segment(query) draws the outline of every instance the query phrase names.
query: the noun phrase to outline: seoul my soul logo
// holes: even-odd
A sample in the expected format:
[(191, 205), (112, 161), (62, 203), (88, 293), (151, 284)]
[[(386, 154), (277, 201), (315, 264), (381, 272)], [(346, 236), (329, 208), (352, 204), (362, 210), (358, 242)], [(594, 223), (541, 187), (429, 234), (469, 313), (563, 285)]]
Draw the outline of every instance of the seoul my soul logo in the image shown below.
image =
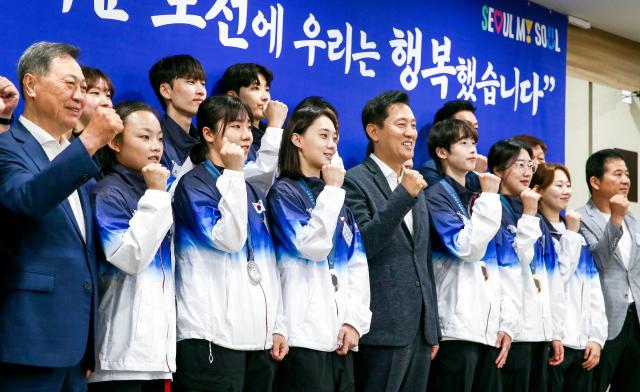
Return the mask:
[(559, 41), (559, 33), (557, 28), (550, 26), (494, 8), (485, 4), (482, 8), (482, 30), (504, 36), (504, 37), (529, 44), (533, 43), (537, 46), (545, 48), (557, 52), (561, 52)]

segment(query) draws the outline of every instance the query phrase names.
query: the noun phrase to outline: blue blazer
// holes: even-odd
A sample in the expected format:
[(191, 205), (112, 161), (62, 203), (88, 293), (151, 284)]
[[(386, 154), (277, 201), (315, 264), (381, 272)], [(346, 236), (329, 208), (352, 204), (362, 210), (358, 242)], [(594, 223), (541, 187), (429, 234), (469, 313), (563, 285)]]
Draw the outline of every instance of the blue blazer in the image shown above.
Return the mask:
[[(65, 367), (74, 366), (84, 359), (83, 364), (92, 369), (94, 364), (94, 321), (97, 308), (97, 268), (92, 227), (92, 211), (87, 190), (100, 170), (78, 138), (53, 160), (49, 161), (42, 147), (20, 122), (16, 122), (10, 130), (0, 135), (0, 362), (47, 367)], [(86, 229), (86, 242), (82, 237), (67, 198), (77, 188), (82, 205)]]

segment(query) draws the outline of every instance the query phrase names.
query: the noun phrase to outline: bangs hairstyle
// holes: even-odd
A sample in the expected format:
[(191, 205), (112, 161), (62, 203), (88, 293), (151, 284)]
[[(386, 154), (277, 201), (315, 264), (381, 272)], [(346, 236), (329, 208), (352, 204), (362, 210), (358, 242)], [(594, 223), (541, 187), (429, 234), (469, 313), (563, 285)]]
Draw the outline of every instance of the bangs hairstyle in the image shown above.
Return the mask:
[(443, 148), (450, 152), (451, 146), (459, 141), (468, 138), (472, 138), (477, 144), (478, 140), (478, 131), (467, 122), (455, 119), (446, 119), (435, 123), (429, 132), (428, 137), (428, 150), (431, 157), (434, 161), (439, 171), (443, 172), (442, 161), (437, 155), (436, 150), (438, 148)]
[(542, 163), (537, 166), (536, 171), (533, 176), (530, 185), (532, 189), (536, 186), (542, 191), (546, 190), (553, 182), (555, 176), (555, 172), (559, 170), (565, 173), (565, 174), (571, 184), (571, 177), (569, 171), (566, 166), (561, 164), (551, 163)]
[(211, 96), (203, 101), (199, 107), (196, 117), (199, 140), (197, 144), (193, 147), (189, 155), (194, 164), (199, 164), (205, 161), (208, 150), (208, 146), (206, 141), (203, 136), (203, 129), (206, 127), (210, 129), (215, 136), (218, 132), (222, 132), (221, 137), (224, 136), (226, 126), (231, 122), (238, 120), (248, 120), (250, 124), (253, 120), (251, 111), (247, 105), (238, 98), (226, 95), (218, 95), (216, 96)]
[[(267, 87), (270, 87), (274, 77), (272, 72), (264, 66), (253, 63), (238, 63), (227, 68), (218, 84), (219, 94), (225, 94), (230, 91), (233, 91), (239, 95), (240, 88), (244, 87), (248, 87), (253, 83), (260, 85), (259, 75), (262, 75), (266, 81)], [(216, 93), (216, 91), (212, 91), (212, 93)]]
[(488, 155), (488, 165), (490, 172), (494, 174), (498, 171), (503, 171), (512, 165), (519, 155), (521, 150), (527, 151), (532, 159), (533, 155), (530, 147), (522, 142), (512, 139), (505, 139), (494, 144), (491, 148)]
[(113, 99), (115, 92), (115, 88), (111, 80), (104, 72), (97, 68), (86, 66), (82, 66), (81, 69), (86, 81), (87, 85), (87, 90), (96, 87), (101, 79), (106, 83), (108, 89), (111, 94), (111, 99)]
[(299, 178), (303, 176), (300, 166), (300, 162), (298, 152), (298, 147), (294, 145), (291, 139), (294, 133), (303, 135), (316, 119), (325, 116), (332, 122), (336, 130), (337, 135), (339, 135), (338, 121), (335, 112), (328, 107), (312, 106), (303, 106), (293, 112), (286, 124), (283, 132), (280, 150), (278, 160), (279, 177)]
[[(126, 126), (128, 117), (135, 112), (144, 111), (157, 115), (151, 107), (144, 102), (136, 101), (122, 101), (113, 107), (125, 126)], [(106, 174), (117, 162), (114, 149), (113, 151), (107, 144), (105, 146), (98, 150), (96, 154), (98, 160), (102, 167), (103, 174)], [(122, 140), (123, 138), (124, 131), (117, 134), (114, 138), (114, 140)]]
[(149, 80), (153, 90), (157, 97), (163, 108), (166, 109), (166, 105), (164, 97), (160, 93), (160, 86), (164, 83), (172, 84), (175, 79), (179, 78), (200, 80), (206, 82), (206, 76), (200, 61), (189, 55), (182, 54), (163, 58), (156, 62), (151, 68), (149, 72)]

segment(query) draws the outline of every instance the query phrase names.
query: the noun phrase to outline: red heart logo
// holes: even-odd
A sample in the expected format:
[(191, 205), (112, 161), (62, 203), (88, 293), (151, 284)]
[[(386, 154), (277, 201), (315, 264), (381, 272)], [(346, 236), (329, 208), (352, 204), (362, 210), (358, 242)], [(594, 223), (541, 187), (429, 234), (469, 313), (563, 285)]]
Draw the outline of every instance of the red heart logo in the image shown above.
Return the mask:
[(494, 10), (493, 17), (496, 32), (501, 34), (503, 25), (504, 19), (503, 11), (499, 10)]

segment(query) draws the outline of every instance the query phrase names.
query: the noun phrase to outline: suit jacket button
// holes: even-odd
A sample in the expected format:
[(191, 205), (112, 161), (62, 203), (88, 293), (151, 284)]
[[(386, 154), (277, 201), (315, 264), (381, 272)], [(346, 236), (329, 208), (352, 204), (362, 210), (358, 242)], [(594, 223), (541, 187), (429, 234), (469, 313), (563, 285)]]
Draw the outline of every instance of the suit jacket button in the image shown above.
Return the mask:
[(92, 286), (90, 282), (84, 282), (84, 289), (89, 290), (89, 292), (92, 288)]
[(420, 281), (415, 281), (415, 285), (416, 287), (420, 287), (421, 286)]

